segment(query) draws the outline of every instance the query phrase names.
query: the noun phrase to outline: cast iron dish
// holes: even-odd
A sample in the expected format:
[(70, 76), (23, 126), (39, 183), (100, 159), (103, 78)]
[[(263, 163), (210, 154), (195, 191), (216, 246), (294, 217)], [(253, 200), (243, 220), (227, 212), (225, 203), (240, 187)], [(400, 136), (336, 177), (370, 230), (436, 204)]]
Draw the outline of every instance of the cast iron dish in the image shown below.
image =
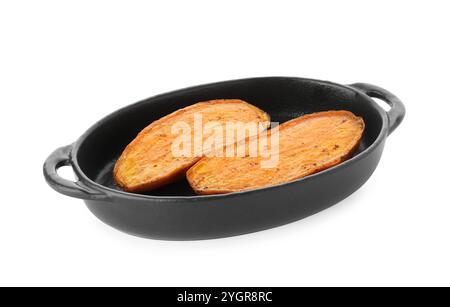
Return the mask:
[[(49, 156), (44, 165), (44, 175), (49, 185), (60, 193), (85, 200), (86, 205), (101, 221), (127, 233), (150, 238), (179, 240), (208, 239), (242, 234), (274, 227), (298, 220), (318, 212), (346, 198), (368, 180), (379, 162), (387, 136), (400, 124), (405, 114), (405, 109), (401, 101), (391, 93), (377, 86), (360, 83), (347, 86), (318, 80), (284, 77), (268, 77), (228, 81), (192, 87), (153, 97), (126, 107), (111, 114), (94, 125), (73, 144), (58, 149)], [(185, 180), (151, 192), (147, 195), (123, 192), (115, 185), (112, 175), (114, 163), (125, 147), (139, 131), (153, 121), (178, 109), (194, 103), (217, 98), (237, 98), (245, 100), (270, 114), (272, 121), (283, 122), (307, 113), (338, 109), (348, 110), (364, 119), (366, 126), (361, 145), (354, 157), (337, 166), (299, 180), (267, 188), (221, 195), (196, 196)], [(65, 165), (71, 165), (79, 181), (72, 182), (58, 176), (57, 169)], [(387, 113), (369, 97), (380, 98), (389, 104), (391, 108)]]

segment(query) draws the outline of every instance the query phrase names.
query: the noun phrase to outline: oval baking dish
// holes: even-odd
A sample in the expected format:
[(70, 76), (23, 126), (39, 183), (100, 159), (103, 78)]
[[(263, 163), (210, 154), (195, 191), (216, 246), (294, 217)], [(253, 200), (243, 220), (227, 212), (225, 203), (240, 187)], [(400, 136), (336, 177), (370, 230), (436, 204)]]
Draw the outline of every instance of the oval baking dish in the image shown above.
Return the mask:
[[(127, 233), (149, 238), (179, 240), (208, 239), (242, 234), (270, 228), (292, 222), (318, 212), (344, 199), (364, 184), (374, 171), (380, 159), (387, 136), (399, 125), (405, 114), (405, 108), (397, 97), (380, 87), (359, 83), (346, 86), (324, 81), (286, 77), (265, 77), (227, 81), (197, 86), (160, 95), (133, 104), (115, 112), (96, 123), (73, 144), (55, 150), (44, 163), (44, 176), (49, 185), (58, 192), (84, 200), (87, 206), (101, 221)], [(146, 195), (129, 193), (123, 191), (115, 185), (112, 174), (114, 163), (128, 143), (149, 123), (179, 109), (195, 103), (218, 98), (235, 98), (242, 99), (267, 112), (273, 121), (281, 123), (304, 114), (329, 110), (347, 110), (364, 119), (366, 127), (360, 147), (352, 158), (334, 167), (298, 180), (270, 187), (230, 194), (202, 196), (195, 195), (185, 180), (150, 192)], [(74, 182), (61, 178), (57, 173), (57, 168), (70, 164), (78, 180)], [(371, 97), (382, 98), (391, 108), (387, 113), (373, 101)]]

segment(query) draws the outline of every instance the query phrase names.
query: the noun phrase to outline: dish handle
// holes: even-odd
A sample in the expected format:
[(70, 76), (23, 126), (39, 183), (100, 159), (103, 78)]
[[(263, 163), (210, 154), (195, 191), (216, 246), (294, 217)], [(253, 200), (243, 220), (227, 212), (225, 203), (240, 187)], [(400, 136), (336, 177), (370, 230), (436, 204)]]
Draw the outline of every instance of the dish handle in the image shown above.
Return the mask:
[(406, 112), (404, 105), (398, 97), (386, 90), (380, 87), (366, 83), (355, 83), (355, 84), (348, 85), (361, 91), (365, 94), (370, 97), (377, 98), (382, 100), (389, 104), (391, 108), (387, 113), (389, 124), (388, 134), (391, 134), (400, 124), (403, 120)]
[(78, 180), (74, 182), (63, 178), (58, 175), (57, 170), (61, 167), (71, 165), (71, 157), (72, 145), (68, 145), (57, 149), (52, 153), (48, 157), (44, 164), (43, 169), (44, 176), (47, 182), (53, 189), (62, 194), (73, 197), (83, 199), (103, 199), (106, 195), (87, 186)]

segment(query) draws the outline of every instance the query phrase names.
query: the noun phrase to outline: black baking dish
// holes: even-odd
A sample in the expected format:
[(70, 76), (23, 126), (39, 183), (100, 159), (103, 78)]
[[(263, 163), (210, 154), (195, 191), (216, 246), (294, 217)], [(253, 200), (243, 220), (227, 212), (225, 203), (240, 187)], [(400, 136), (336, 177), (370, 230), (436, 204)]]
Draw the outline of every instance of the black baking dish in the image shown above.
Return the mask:
[[(273, 227), (295, 221), (320, 211), (344, 199), (364, 184), (374, 171), (380, 159), (386, 138), (401, 122), (406, 111), (400, 100), (386, 90), (376, 86), (360, 83), (347, 86), (324, 81), (286, 77), (266, 77), (228, 81), (192, 87), (156, 96), (131, 105), (115, 112), (96, 123), (73, 144), (58, 149), (49, 156), (44, 165), (44, 175), (50, 186), (60, 193), (85, 200), (87, 206), (101, 221), (127, 233), (150, 238), (180, 240), (215, 238), (243, 234)], [(327, 110), (348, 110), (363, 118), (366, 126), (360, 148), (352, 158), (337, 166), (299, 180), (275, 186), (249, 191), (220, 195), (196, 196), (185, 180), (151, 192), (147, 195), (127, 193), (115, 186), (112, 174), (114, 163), (125, 147), (139, 131), (153, 121), (178, 109), (194, 103), (217, 98), (240, 98), (269, 113), (272, 121), (281, 122), (309, 113)], [(71, 165), (78, 180), (72, 182), (58, 176), (57, 169), (65, 165)], [(387, 102), (391, 108), (387, 113), (370, 98), (377, 97)]]

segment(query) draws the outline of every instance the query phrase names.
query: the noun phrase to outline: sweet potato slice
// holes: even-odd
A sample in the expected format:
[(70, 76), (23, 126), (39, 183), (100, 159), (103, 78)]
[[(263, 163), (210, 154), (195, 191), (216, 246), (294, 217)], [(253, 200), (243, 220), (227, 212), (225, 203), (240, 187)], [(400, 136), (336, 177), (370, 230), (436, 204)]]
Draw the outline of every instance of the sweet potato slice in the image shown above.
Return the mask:
[(278, 133), (278, 161), (270, 167), (262, 167), (262, 161), (270, 159), (259, 154), (250, 156), (248, 146), (254, 146), (258, 139), (254, 138), (248, 142), (242, 142), (238, 146), (246, 146), (245, 156), (237, 157), (204, 157), (187, 171), (187, 180), (197, 194), (220, 194), (259, 188), (275, 185), (295, 180), (323, 170), (338, 164), (349, 158), (358, 147), (363, 134), (364, 126), (364, 120), (347, 111), (327, 111), (307, 115), (291, 120), (280, 125)]
[[(195, 118), (201, 115), (202, 127), (206, 126), (208, 122), (222, 123), (225, 128), (225, 123), (260, 123), (267, 128), (270, 121), (269, 117), (266, 113), (252, 105), (238, 99), (221, 99), (197, 103), (174, 112), (152, 123), (141, 131), (133, 141), (127, 146), (115, 165), (113, 173), (116, 183), (126, 191), (133, 192), (139, 192), (148, 191), (183, 178), (187, 170), (202, 157), (205, 152), (196, 152), (194, 148), (194, 141), (192, 141), (192, 149), (191, 154), (179, 156), (173, 154), (172, 146), (178, 135), (172, 133), (174, 125), (178, 123), (185, 123), (190, 127), (192, 140), (195, 136)], [(200, 137), (201, 142), (208, 138), (208, 134)], [(250, 136), (250, 131), (247, 136)]]

